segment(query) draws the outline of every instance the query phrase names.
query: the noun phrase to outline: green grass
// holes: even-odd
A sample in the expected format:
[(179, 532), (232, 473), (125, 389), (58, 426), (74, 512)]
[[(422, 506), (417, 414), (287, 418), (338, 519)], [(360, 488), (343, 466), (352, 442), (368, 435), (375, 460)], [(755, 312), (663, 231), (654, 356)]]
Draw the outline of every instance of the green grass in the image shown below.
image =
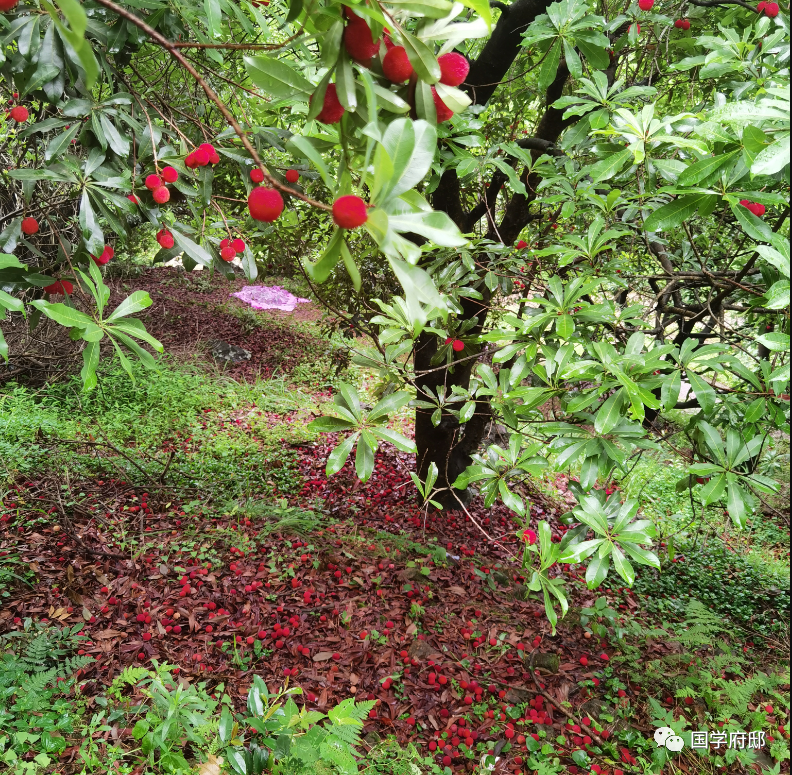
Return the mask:
[[(152, 475), (158, 475), (167, 459), (166, 445), (175, 444), (178, 449), (168, 473), (174, 483), (232, 495), (263, 490), (290, 494), (300, 487), (296, 474), (296, 454), (287, 444), (309, 438), (303, 422), (272, 421), (266, 412), (304, 411), (317, 405), (307, 392), (289, 384), (286, 377), (249, 384), (211, 375), (165, 356), (157, 373), (136, 366), (134, 384), (120, 367), (110, 367), (103, 375), (96, 390), (83, 394), (78, 377), (37, 391), (11, 385), (0, 393), (0, 476), (7, 480), (68, 466), (72, 478), (110, 472), (107, 454), (128, 480), (137, 481), (143, 475), (124, 457), (102, 449), (102, 457), (66, 441), (84, 439), (110, 442)], [(251, 428), (240, 427), (234, 420), (240, 416)]]

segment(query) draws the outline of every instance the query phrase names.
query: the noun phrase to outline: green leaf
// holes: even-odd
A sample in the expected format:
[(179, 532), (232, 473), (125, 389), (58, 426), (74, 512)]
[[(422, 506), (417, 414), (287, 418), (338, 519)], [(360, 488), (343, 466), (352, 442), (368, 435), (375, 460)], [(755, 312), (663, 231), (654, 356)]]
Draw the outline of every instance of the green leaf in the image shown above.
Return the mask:
[(336, 188), (336, 181), (331, 175), (327, 167), (322, 155), (317, 149), (310, 138), (300, 135), (294, 135), (290, 138), (289, 145), (294, 147), (298, 153), (311, 161), (319, 172), (325, 184), (331, 192), (335, 192)]
[[(369, 443), (360, 438), (357, 444), (355, 462), (355, 469), (357, 477), (362, 482), (366, 482), (370, 477), (373, 472), (374, 466), (374, 454)], [(364, 430), (361, 434), (367, 434)]]
[(220, 716), (220, 718), (218, 730), (221, 742), (226, 744), (230, 741), (233, 729), (234, 723), (233, 715), (232, 714), (227, 706), (223, 706)]
[(385, 419), (391, 412), (397, 411), (411, 401), (411, 395), (405, 391), (400, 391), (391, 394), (380, 400), (368, 414), (368, 421)]
[(702, 502), (705, 506), (720, 499), (722, 497), (727, 481), (727, 476), (724, 471), (719, 474), (711, 478), (709, 482), (703, 486), (700, 495)]
[(285, 99), (297, 95), (307, 99), (314, 89), (313, 85), (300, 74), (282, 60), (271, 58), (265, 54), (253, 57), (243, 57), (245, 67), (252, 82), (258, 87), (279, 99)]
[(321, 432), (332, 433), (350, 429), (355, 427), (354, 423), (343, 419), (330, 416), (322, 416), (314, 420), (308, 424), (307, 429), (313, 432)]
[(790, 138), (788, 134), (785, 138), (780, 139), (760, 152), (755, 158), (751, 167), (751, 173), (755, 175), (773, 175), (781, 170), (790, 163)]
[(486, 22), (488, 28), (492, 28), (492, 21), (491, 8), (488, 0), (462, 0), (463, 5), (472, 9)]
[(119, 318), (141, 311), (152, 305), (152, 301), (149, 295), (146, 291), (135, 291), (125, 299), (116, 308), (107, 319), (108, 323)]
[(84, 328), (94, 323), (94, 320), (89, 315), (60, 303), (52, 304), (42, 299), (31, 302), (32, 306), (40, 310), (48, 317), (60, 325), (68, 327)]
[(687, 374), (692, 389), (699, 404), (708, 415), (715, 406), (716, 396), (714, 389), (702, 378), (694, 372), (688, 369)]
[(344, 241), (344, 229), (337, 228), (334, 232), (325, 250), (318, 260), (313, 264), (306, 262), (305, 267), (307, 273), (312, 280), (319, 284), (323, 283), (329, 278), (330, 274), (341, 259), (341, 248)]
[(441, 72), (437, 59), (431, 49), (423, 42), (406, 31), (401, 31), (402, 42), (411, 63), (419, 79), (426, 84), (436, 84), (440, 79)]
[(342, 443), (335, 447), (328, 457), (326, 468), (326, 476), (331, 476), (340, 471), (343, 467), (354, 445), (360, 434), (356, 432), (347, 437)]
[(417, 448), (414, 442), (395, 431), (387, 428), (378, 427), (371, 429), (372, 435), (379, 439), (390, 443), (397, 447), (399, 450), (413, 454), (417, 454)]
[(100, 350), (100, 346), (99, 342), (88, 342), (83, 351), (83, 358), (84, 364), (80, 374), (83, 384), (83, 390), (87, 392), (93, 389), (97, 383), (96, 370), (99, 360)]
[(741, 150), (736, 150), (729, 153), (711, 157), (704, 159), (689, 166), (681, 174), (678, 179), (678, 184), (681, 186), (695, 185), (709, 177), (720, 168), (735, 159), (741, 152)]
[(752, 213), (744, 206), (735, 201), (730, 202), (732, 211), (745, 232), (753, 239), (759, 242), (772, 242), (773, 237), (773, 233), (769, 226), (761, 219), (756, 216)]
[(663, 408), (667, 410), (674, 408), (678, 401), (681, 389), (681, 370), (676, 369), (670, 374), (665, 377), (661, 386), (661, 400)]
[(590, 173), (593, 182), (600, 182), (609, 179), (621, 171), (621, 170), (627, 162), (633, 159), (633, 153), (629, 149), (625, 149), (617, 152), (594, 164), (590, 169)]
[(555, 79), (560, 61), (561, 51), (561, 45), (559, 41), (554, 41), (544, 59), (540, 70), (538, 82), (538, 87), (540, 91), (544, 92)]
[(644, 226), (647, 232), (667, 231), (680, 225), (686, 220), (691, 217), (708, 204), (712, 194), (697, 193), (682, 196), (654, 211), (646, 220)]
[(342, 47), (336, 69), (336, 76), (337, 96), (342, 106), (350, 112), (355, 112), (357, 107), (356, 84), (354, 71), (352, 66), (352, 62), (345, 48)]
[(411, 16), (441, 19), (448, 15), (452, 8), (452, 2), (449, 0), (391, 0), (391, 4), (398, 10), (405, 11)]
[(787, 334), (779, 332), (771, 332), (757, 337), (755, 340), (765, 346), (768, 350), (775, 351), (785, 351), (790, 349), (790, 336)]
[(618, 546), (613, 545), (612, 550), (612, 556), (615, 568), (617, 572), (625, 581), (630, 588), (633, 584), (635, 579), (635, 573), (632, 565)]
[(598, 411), (595, 417), (595, 421), (594, 426), (597, 433), (604, 435), (610, 432), (621, 421), (624, 396), (623, 390), (620, 389), (610, 396)]
[(205, 267), (211, 266), (213, 261), (212, 256), (201, 246), (192, 241), (190, 238), (174, 229), (170, 230), (178, 247), (197, 263)]

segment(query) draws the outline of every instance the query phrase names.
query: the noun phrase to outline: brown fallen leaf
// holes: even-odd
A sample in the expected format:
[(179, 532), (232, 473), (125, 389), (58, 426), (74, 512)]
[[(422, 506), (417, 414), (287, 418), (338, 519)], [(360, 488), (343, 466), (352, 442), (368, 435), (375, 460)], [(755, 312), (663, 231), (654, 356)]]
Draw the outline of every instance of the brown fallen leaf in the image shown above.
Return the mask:
[(224, 761), (222, 757), (218, 757), (214, 755), (209, 755), (207, 762), (204, 763), (197, 766), (196, 771), (197, 775), (220, 775)]
[(324, 651), (326, 652), (319, 652), (315, 654), (312, 658), (314, 662), (319, 662), (326, 661), (332, 658), (334, 652), (330, 652)]
[(107, 639), (124, 635), (124, 633), (120, 631), (112, 629), (106, 629), (108, 630), (99, 631), (93, 635), (94, 640), (98, 640)]
[(465, 589), (459, 586), (452, 586), (448, 587), (448, 591), (453, 594), (462, 597), (466, 597), (468, 594)]

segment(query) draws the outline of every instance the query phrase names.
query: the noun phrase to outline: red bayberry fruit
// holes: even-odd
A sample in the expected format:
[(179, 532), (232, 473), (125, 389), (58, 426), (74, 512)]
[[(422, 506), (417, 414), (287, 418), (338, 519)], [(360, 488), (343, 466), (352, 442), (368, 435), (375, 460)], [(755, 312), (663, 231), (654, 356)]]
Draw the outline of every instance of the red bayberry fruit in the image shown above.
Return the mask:
[(159, 175), (151, 174), (146, 177), (145, 182), (145, 187), (151, 191), (155, 190), (163, 185), (163, 180)]
[(760, 13), (762, 12), (767, 4), (767, 0), (761, 0), (758, 4), (756, 8), (757, 12)]
[(654, 4), (654, 0), (638, 0), (638, 4), (639, 8), (643, 11), (650, 11)]
[(449, 52), (437, 58), (441, 69), (440, 83), (450, 86), (457, 86), (463, 83), (469, 72), (469, 64), (466, 58), (460, 54), (454, 52)]
[(452, 347), (453, 351), (457, 352), (461, 352), (465, 346), (461, 340), (457, 339), (452, 341)]
[(329, 84), (326, 89), (322, 108), (316, 118), (317, 121), (328, 124), (333, 124), (339, 122), (345, 110), (338, 99), (336, 85), (334, 84)]
[(765, 5), (764, 10), (764, 14), (770, 18), (774, 18), (778, 15), (779, 11), (779, 5), (775, 2), (770, 2)]
[(236, 256), (236, 252), (233, 247), (227, 246), (222, 248), (220, 252), (220, 256), (224, 261), (229, 262), (233, 260)]
[(347, 195), (338, 198), (333, 204), (332, 210), (334, 222), (341, 228), (350, 229), (357, 228), (366, 222), (368, 217), (367, 208), (365, 201), (356, 195)]
[(393, 83), (402, 83), (410, 78), (413, 73), (413, 68), (410, 62), (405, 48), (401, 46), (395, 46), (389, 49), (383, 58), (382, 65), (384, 76)]
[(27, 109), (23, 106), (16, 106), (10, 110), (10, 115), (11, 119), (18, 123), (22, 123), (27, 121), (29, 117), (29, 113)]
[(97, 265), (101, 266), (106, 264), (113, 258), (114, 254), (114, 249), (111, 245), (106, 245), (103, 250), (102, 254), (98, 257), (91, 255), (92, 258)]
[(260, 168), (256, 168), (250, 171), (250, 175), (251, 181), (255, 183), (261, 183), (264, 179), (264, 173)]
[(170, 193), (168, 188), (164, 186), (160, 186), (154, 190), (152, 194), (153, 198), (157, 203), (162, 204), (167, 203), (170, 198)]
[[(5, 13), (9, 11), (14, 8), (18, 1), (19, 0), (0, 0), (0, 12)], [(15, 99), (18, 95), (14, 92)]]
[(178, 171), (174, 167), (170, 166), (166, 166), (162, 171), (161, 175), (163, 180), (168, 183), (174, 183), (178, 178)]
[(199, 146), (199, 148), (194, 151), (192, 155), (195, 166), (205, 166), (209, 163), (210, 159), (210, 155), (208, 151), (204, 148)]
[(366, 21), (356, 16), (351, 16), (343, 34), (344, 45), (350, 57), (362, 65), (366, 65), (379, 51), (379, 40), (373, 41), (371, 29)]
[[(635, 26), (636, 30), (636, 34), (640, 35), (641, 29), (640, 24), (636, 24)], [(632, 26), (631, 26), (628, 31), (632, 29)]]
[(588, 662), (587, 657), (583, 656), (584, 657), (581, 657), (579, 661), (582, 666), (587, 666), (588, 664)]
[(299, 179), (299, 172), (294, 169), (290, 169), (286, 171), (285, 176), (287, 182), (292, 183), (296, 183)]
[(59, 280), (41, 289), (48, 294), (71, 295), (73, 292), (73, 284), (67, 280)]
[(174, 238), (172, 234), (167, 230), (164, 229), (158, 232), (156, 239), (162, 248), (169, 249), (174, 246)]
[(231, 247), (238, 253), (243, 253), (246, 247), (245, 242), (241, 239), (238, 238), (231, 241)]
[(252, 190), (248, 198), (248, 206), (251, 217), (262, 222), (274, 222), (279, 217), (283, 210), (284, 206), (283, 198), (279, 192), (273, 189), (263, 187), (259, 187)]
[(528, 243), (523, 240), (520, 240), (516, 245), (516, 249), (522, 250), (528, 247)]
[(31, 217), (27, 217), (22, 220), (21, 227), (22, 232), (27, 235), (32, 235), (36, 234), (39, 230), (39, 223), (35, 218)]
[(454, 114), (452, 110), (444, 103), (436, 91), (435, 87), (431, 87), (432, 94), (436, 110), (437, 119), (437, 123), (442, 123), (450, 119)]
[(685, 19), (686, 20), (682, 20), (682, 29), (686, 31), (690, 29), (691, 25), (691, 23), (689, 20)]

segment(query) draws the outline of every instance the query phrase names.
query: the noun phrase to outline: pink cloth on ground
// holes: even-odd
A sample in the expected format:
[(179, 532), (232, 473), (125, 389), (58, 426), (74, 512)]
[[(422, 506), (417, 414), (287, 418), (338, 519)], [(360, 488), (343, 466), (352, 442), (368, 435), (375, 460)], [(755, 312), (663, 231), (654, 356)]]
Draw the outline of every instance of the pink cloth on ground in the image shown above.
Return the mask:
[(288, 312), (293, 311), (298, 303), (308, 303), (310, 299), (300, 298), (295, 296), (285, 289), (279, 286), (247, 286), (240, 291), (230, 295), (238, 298), (255, 309), (275, 309)]

